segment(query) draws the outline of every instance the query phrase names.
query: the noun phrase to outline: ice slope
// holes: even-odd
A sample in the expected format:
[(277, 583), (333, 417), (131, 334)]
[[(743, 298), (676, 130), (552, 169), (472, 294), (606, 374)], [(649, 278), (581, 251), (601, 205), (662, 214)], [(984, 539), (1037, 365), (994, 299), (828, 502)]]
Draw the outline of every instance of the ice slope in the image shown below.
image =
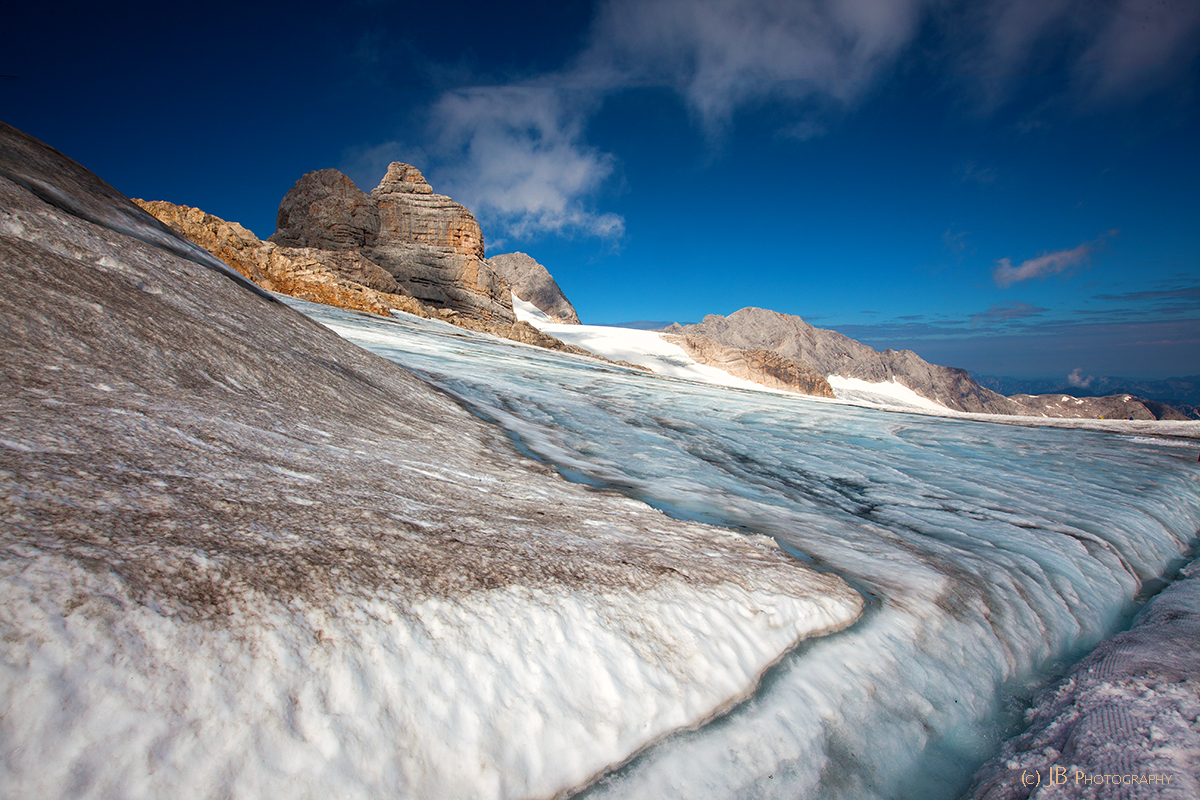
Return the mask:
[(671, 730), (694, 725), (752, 691), (761, 673), (799, 639), (852, 623), (863, 601), (841, 581), (798, 564), (766, 539), (672, 519), (635, 500), (569, 483), (515, 451), (502, 432), (472, 416), (455, 400), (229, 276), (74, 162), (10, 128), (0, 126), (0, 543), (0, 798), (537, 798), (566, 791)]
[(982, 768), (969, 797), (984, 800), (1051, 800), (1064, 797), (1117, 798), (1124, 800), (1192, 800), (1200, 795), (1200, 641), (1200, 564), (1198, 560), (1182, 570), (1180, 578), (1154, 597), (1138, 615), (1131, 629), (1106, 640), (1072, 669), (1065, 678), (1040, 695), (1026, 714), (1028, 729), (1004, 747), (1001, 755)]
[(1184, 555), (1200, 530), (1200, 472), (1195, 441), (1141, 435), (1000, 425), (949, 417), (885, 412), (639, 374), (406, 318), (389, 322), (306, 306), (305, 311), (348, 338), (424, 375), (485, 418), (497, 421), (524, 447), (577, 480), (615, 487), (677, 515), (769, 535), (863, 591), (874, 602), (862, 620), (845, 632), (806, 644), (775, 669), (755, 698), (712, 725), (668, 738), (589, 789), (588, 798), (953, 798), (1017, 723), (1022, 706), (1039, 687), (1128, 618), (1139, 592)]
[(625, 361), (647, 367), (659, 375), (703, 382), (708, 384), (763, 391), (774, 391), (753, 382), (738, 378), (716, 368), (699, 364), (680, 347), (665, 341), (655, 332), (607, 326), (562, 324), (554, 322), (541, 310), (513, 295), (514, 309), (518, 318), (563, 341), (615, 361)]
[(950, 412), (947, 407), (926, 398), (897, 382), (894, 378), (887, 382), (870, 382), (860, 379), (832, 375), (826, 377), (838, 399), (872, 406), (936, 412)]

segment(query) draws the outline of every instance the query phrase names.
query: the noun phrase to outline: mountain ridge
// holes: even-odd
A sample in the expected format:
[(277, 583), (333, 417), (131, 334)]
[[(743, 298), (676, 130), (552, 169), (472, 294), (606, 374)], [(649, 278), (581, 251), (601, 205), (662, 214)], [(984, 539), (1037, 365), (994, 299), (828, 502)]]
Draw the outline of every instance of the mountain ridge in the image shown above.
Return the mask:
[(750, 306), (727, 316), (708, 314), (701, 323), (683, 326), (676, 323), (660, 331), (666, 335), (701, 337), (723, 346), (746, 350), (772, 350), (825, 376), (836, 376), (880, 383), (894, 380), (920, 395), (953, 410), (1011, 416), (1039, 416), (1065, 418), (1188, 419), (1187, 413), (1162, 402), (1146, 401), (1127, 392), (1103, 397), (1065, 398), (1059, 393), (1005, 396), (979, 383), (964, 369), (931, 364), (911, 350), (889, 350), (879, 351), (835, 331), (818, 328), (796, 316)]

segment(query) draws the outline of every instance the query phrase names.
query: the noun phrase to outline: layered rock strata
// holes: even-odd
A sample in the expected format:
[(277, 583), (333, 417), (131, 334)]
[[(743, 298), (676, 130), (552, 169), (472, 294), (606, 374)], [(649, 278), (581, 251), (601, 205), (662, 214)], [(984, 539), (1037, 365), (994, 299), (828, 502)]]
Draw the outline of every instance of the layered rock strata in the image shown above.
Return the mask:
[[(527, 323), (483, 320), (446, 308), (434, 307), (406, 294), (392, 276), (351, 248), (328, 249), (312, 246), (282, 246), (272, 241), (264, 242), (238, 223), (227, 221), (196, 208), (159, 201), (134, 200), (138, 205), (179, 235), (200, 246), (255, 284), (267, 290), (327, 305), (388, 316), (396, 310), (547, 349), (573, 353), (627, 368), (645, 370), (642, 366), (607, 359), (543, 333)], [(343, 242), (348, 238), (339, 232), (326, 237), (283, 239), (287, 241), (328, 244), (335, 237)]]
[(726, 347), (702, 336), (691, 334), (679, 335), (663, 334), (662, 339), (679, 346), (698, 363), (720, 369), (732, 375), (770, 388), (833, 399), (834, 393), (826, 377), (807, 366), (771, 350), (758, 349), (748, 350)]
[(548, 315), (553, 322), (564, 324), (581, 324), (576, 311), (547, 269), (530, 256), (521, 252), (494, 255), (488, 260), (491, 264), (509, 284), (514, 294), (521, 299), (532, 304)]
[(515, 322), (508, 285), (485, 259), (484, 237), (476, 220), (466, 208), (445, 196), (435, 194), (420, 172), (411, 165), (393, 162), (381, 182), (369, 195), (358, 189), (349, 178), (332, 168), (311, 172), (301, 177), (281, 202), (277, 218), (277, 232), (268, 240), (280, 245), (315, 248), (338, 253), (355, 253), (388, 273), (404, 291), (427, 305), (454, 310), (476, 319), (509, 324)]

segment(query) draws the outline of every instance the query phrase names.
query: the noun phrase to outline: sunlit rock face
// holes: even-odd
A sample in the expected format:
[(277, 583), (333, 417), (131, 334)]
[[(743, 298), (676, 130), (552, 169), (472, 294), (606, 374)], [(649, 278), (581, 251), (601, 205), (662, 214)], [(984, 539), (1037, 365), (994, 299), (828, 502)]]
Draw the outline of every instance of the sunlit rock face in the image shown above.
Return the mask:
[(521, 798), (557, 796), (676, 728), (695, 725), (752, 691), (762, 672), (802, 637), (845, 627), (858, 616), (863, 601), (839, 579), (799, 566), (765, 539), (671, 519), (634, 500), (574, 485), (514, 451), (505, 436), (408, 372), (360, 349), (288, 308), (212, 255), (176, 234), (73, 161), (5, 125), (0, 135), (0, 442), (0, 785), (13, 797), (292, 797)]
[(667, 328), (669, 333), (700, 335), (725, 346), (748, 350), (773, 350), (826, 376), (834, 375), (877, 383), (895, 380), (924, 397), (954, 410), (1006, 414), (1022, 413), (1021, 407), (1007, 398), (979, 385), (963, 370), (930, 364), (911, 351), (886, 350), (882, 353), (834, 331), (817, 328), (798, 317), (758, 308), (744, 308), (728, 316), (707, 315), (700, 324)]
[(701, 364), (716, 367), (732, 375), (775, 389), (828, 398), (834, 398), (834, 391), (825, 377), (808, 366), (773, 351), (760, 349), (748, 350), (726, 347), (702, 336), (664, 334), (663, 338), (667, 341), (681, 346), (687, 354)]
[(334, 169), (324, 169), (308, 173), (299, 180), (282, 201), (277, 216), (277, 231), (270, 240), (284, 246), (317, 248), (327, 250), (357, 249), (375, 244), (380, 225), (379, 212), (371, 198), (363, 192), (345, 175)]
[(369, 195), (358, 189), (349, 178), (332, 168), (306, 173), (282, 200), (277, 218), (277, 231), (269, 240), (280, 245), (329, 251), (357, 253), (391, 275), (401, 291), (435, 307), (451, 309), (477, 319), (510, 324), (515, 321), (507, 284), (485, 259), (483, 234), (469, 210), (445, 196), (435, 194), (417, 168), (395, 161), (379, 184)]
[(510, 323), (514, 320), (508, 286), (486, 260), (482, 233), (473, 215), (464, 207), (445, 196), (435, 194), (416, 167), (396, 162), (390, 165), (384, 179), (370, 194), (380, 214), (380, 230), (375, 246), (366, 251), (368, 256), (386, 269), (417, 298), (437, 306), (449, 306), (486, 320)]
[(226, 221), (200, 209), (161, 201), (134, 200), (138, 205), (187, 239), (201, 246), (264, 289), (339, 307), (387, 315), (393, 307), (402, 306), (403, 292), (391, 275), (355, 250), (333, 250), (310, 246), (282, 246), (274, 242), (264, 242), (240, 224)]
[(532, 304), (547, 314), (551, 321), (563, 324), (581, 324), (577, 312), (547, 269), (530, 256), (521, 252), (493, 255), (489, 261), (501, 274), (518, 297)]

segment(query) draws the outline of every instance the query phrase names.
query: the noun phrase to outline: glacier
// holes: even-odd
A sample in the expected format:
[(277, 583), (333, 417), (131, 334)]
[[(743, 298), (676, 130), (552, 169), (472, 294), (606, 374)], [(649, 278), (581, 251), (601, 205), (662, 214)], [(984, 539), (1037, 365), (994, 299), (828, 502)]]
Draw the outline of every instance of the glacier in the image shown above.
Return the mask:
[(460, 331), (443, 323), (398, 316), (390, 321), (287, 300), (344, 337), (411, 370), (508, 432), (516, 445), (577, 482), (619, 490), (677, 517), (773, 537), (798, 559), (847, 580), (869, 603), (864, 617), (849, 630), (805, 643), (773, 669), (755, 696), (715, 722), (668, 736), (590, 785), (588, 798), (717, 797), (916, 798), (954, 797), (967, 786), (972, 771), (1020, 726), (1020, 713), (1034, 693), (1130, 618), (1158, 577), (1184, 564), (1200, 529), (1200, 479), (1195, 426), (1169, 428), (1194, 438), (1147, 436), (1144, 426), (1095, 430), (1004, 425), (968, 419), (883, 411), (647, 374)]
[[(665, 349), (652, 355), (674, 378), (552, 352), (409, 317), (373, 318), (269, 296), (151, 218), (81, 166), (13, 129), (0, 126), (0, 515), (0, 797), (621, 797), (954, 797), (989, 758), (1000, 786), (1012, 784), (1003, 738), (1016, 729), (1029, 699), (1096, 643), (1125, 659), (1130, 645), (1109, 639), (1191, 554), (1200, 521), (1195, 427), (1066, 421), (1074, 430), (895, 412), (690, 380), (716, 380)], [(1194, 606), (1195, 582), (1156, 597), (1136, 648), (1144, 654)], [(1104, 684), (1095, 691), (1063, 689), (1032, 705), (1053, 741), (1060, 704), (1114, 696)], [(1195, 698), (1189, 684), (1136, 691)]]

